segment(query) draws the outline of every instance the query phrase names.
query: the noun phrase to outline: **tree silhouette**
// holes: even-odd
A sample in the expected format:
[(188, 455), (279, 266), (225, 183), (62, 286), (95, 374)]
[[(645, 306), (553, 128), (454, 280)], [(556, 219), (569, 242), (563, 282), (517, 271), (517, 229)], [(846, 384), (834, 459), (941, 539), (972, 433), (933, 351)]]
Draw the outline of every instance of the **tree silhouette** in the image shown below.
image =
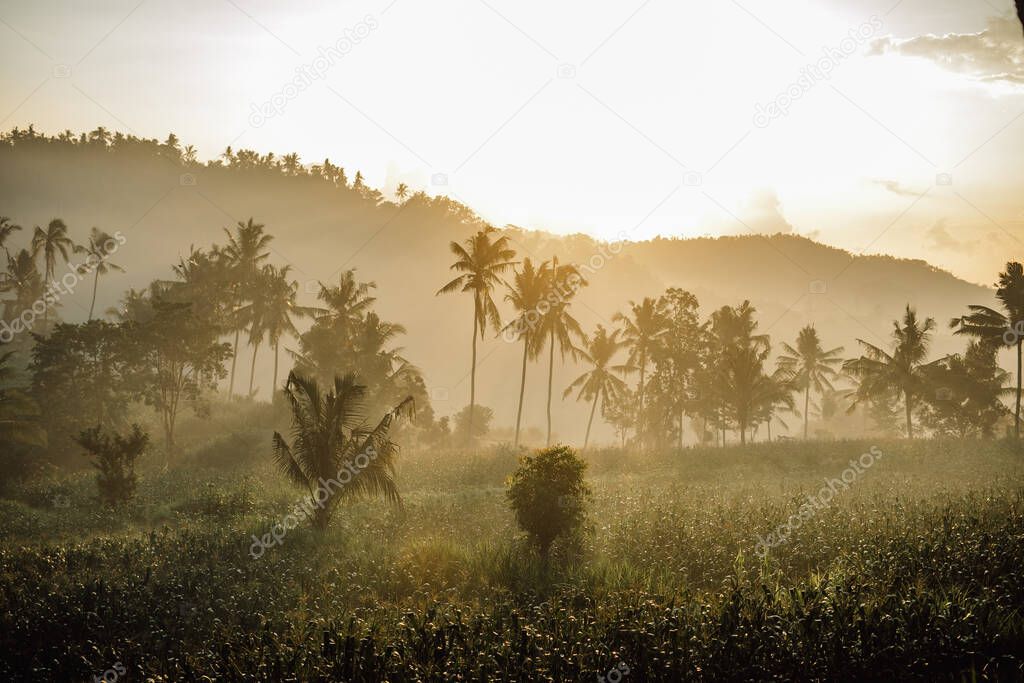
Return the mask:
[(472, 435), (472, 412), (475, 406), (475, 388), (477, 349), (477, 334), (483, 339), (488, 322), (496, 332), (501, 328), (500, 315), (491, 295), (495, 287), (502, 283), (501, 275), (514, 266), (515, 251), (510, 247), (508, 237), (504, 235), (492, 240), (496, 230), (489, 225), (461, 244), (453, 241), (449, 246), (456, 259), (449, 269), (462, 273), (439, 290), (438, 295), (459, 291), (473, 295), (473, 316), (470, 395), (470, 422), (467, 434)]
[[(228, 241), (222, 253), (232, 274), (233, 310), (230, 323), (235, 332), (232, 354), (228, 396), (233, 396), (233, 390), (240, 333), (246, 326), (245, 316), (242, 312), (244, 302), (251, 299), (252, 291), (256, 285), (262, 264), (269, 256), (267, 249), (273, 237), (264, 232), (265, 226), (257, 223), (250, 217), (246, 223), (239, 221), (233, 234), (225, 229)], [(230, 146), (224, 154), (231, 155)]]
[(516, 272), (505, 299), (513, 305), (517, 315), (502, 331), (503, 335), (513, 335), (523, 342), (523, 353), (520, 388), (516, 420), (514, 447), (519, 445), (525, 388), (527, 363), (529, 359), (537, 359), (541, 349), (540, 336), (537, 329), (541, 315), (540, 306), (548, 287), (546, 263), (537, 268), (528, 256)]
[(803, 438), (808, 439), (809, 405), (811, 388), (820, 394), (834, 389), (831, 382), (838, 377), (837, 366), (841, 366), (843, 361), (839, 354), (843, 352), (843, 346), (826, 351), (822, 347), (817, 332), (813, 326), (806, 326), (799, 332), (795, 348), (784, 342), (782, 346), (786, 354), (777, 359), (778, 367), (790, 374), (793, 388), (804, 390), (804, 423)]
[(397, 188), (395, 194), (398, 199), (404, 201), (409, 194), (408, 186), (404, 183), (400, 183)]
[(618, 312), (613, 317), (613, 321), (622, 325), (622, 338), (629, 347), (629, 365), (639, 370), (639, 379), (637, 388), (638, 406), (638, 416), (637, 433), (643, 443), (645, 395), (645, 381), (648, 361), (662, 337), (668, 330), (668, 323), (654, 298), (645, 297), (640, 304), (630, 301), (631, 316)]
[(0, 246), (4, 249), (7, 256), (10, 257), (10, 253), (6, 246), (6, 242), (13, 234), (15, 232), (22, 230), (22, 226), (11, 223), (9, 217), (0, 216)]
[(87, 274), (91, 271), (94, 276), (94, 285), (88, 320), (92, 320), (95, 306), (99, 277), (113, 271), (124, 272), (124, 268), (109, 261), (108, 257), (115, 251), (118, 240), (96, 227), (92, 227), (87, 244), (76, 248), (77, 252), (86, 254), (89, 258), (87, 263), (80, 265), (77, 271), (81, 274)]
[[(67, 227), (61, 219), (55, 219), (50, 222), (45, 230), (36, 226), (32, 237), (31, 246), (34, 256), (42, 255), (44, 264), (44, 287), (48, 288), (53, 279), (58, 253), (66, 264), (69, 259), (69, 253), (74, 251), (75, 245), (67, 235)], [(44, 322), (43, 326), (44, 334), (48, 327), (49, 303), (44, 312)]]
[(545, 339), (549, 345), (549, 366), (546, 410), (547, 420), (546, 446), (551, 446), (552, 426), (551, 406), (553, 390), (553, 373), (555, 350), (556, 344), (563, 362), (568, 355), (574, 359), (578, 358), (579, 350), (574, 341), (585, 342), (585, 336), (579, 323), (569, 312), (571, 301), (579, 287), (586, 284), (575, 265), (568, 264), (560, 265), (556, 256), (551, 262), (547, 262), (541, 267), (546, 273), (541, 277), (547, 281), (548, 289), (545, 295), (546, 310), (542, 313), (538, 335), (538, 342), (543, 344)]
[[(350, 374), (335, 378), (332, 390), (325, 393), (314, 379), (298, 376), (294, 372), (289, 374), (284, 393), (292, 414), (292, 441), (290, 445), (278, 431), (273, 434), (273, 450), (276, 464), (292, 483), (308, 490), (314, 511), (313, 524), (318, 531), (325, 531), (339, 501), (360, 495), (381, 496), (392, 502), (401, 502), (394, 476), (398, 446), (387, 437), (393, 424), (400, 416), (412, 413), (412, 398), (408, 397), (384, 415), (375, 427), (367, 428), (365, 421), (365, 407), (366, 387), (357, 383), (355, 376)], [(326, 498), (321, 501), (318, 491), (326, 491)], [(349, 474), (345, 482), (340, 481), (342, 472)]]
[(1022, 380), (1022, 342), (1024, 342), (1024, 315), (1024, 266), (1018, 262), (1009, 262), (996, 283), (996, 296), (1004, 308), (1005, 314), (985, 306), (969, 305), (970, 314), (954, 319), (949, 323), (956, 334), (974, 337), (996, 347), (1003, 346), (1016, 349), (1017, 365), (1014, 422), (1015, 437), (1020, 439), (1020, 420)]
[(770, 351), (769, 336), (755, 334), (758, 324), (754, 318), (755, 309), (747, 300), (737, 307), (725, 306), (712, 314), (711, 328), (714, 339), (713, 382), (714, 391), (719, 395), (726, 413), (735, 423), (739, 432), (741, 444), (746, 444), (747, 430), (754, 422), (760, 409), (759, 396), (765, 394), (765, 382), (764, 363)]
[(574, 389), (578, 389), (576, 400), (592, 400), (591, 410), (589, 415), (583, 448), (587, 448), (593, 420), (599, 401), (603, 401), (607, 404), (626, 394), (628, 390), (626, 383), (618, 376), (628, 371), (628, 365), (612, 365), (612, 361), (619, 351), (625, 346), (625, 342), (619, 340), (620, 330), (615, 330), (610, 333), (599, 323), (594, 334), (585, 344), (585, 348), (578, 351), (578, 357), (591, 368), (579, 376), (564, 390), (563, 397), (568, 397)]
[(913, 439), (913, 425), (912, 416), (915, 406), (915, 401), (925, 390), (928, 385), (928, 369), (943, 362), (945, 358), (926, 363), (931, 335), (936, 323), (931, 317), (919, 322), (916, 312), (908, 303), (902, 321), (893, 322), (893, 350), (891, 354), (861, 339), (857, 340), (865, 352), (860, 358), (847, 360), (842, 367), (854, 376), (860, 381), (851, 408), (863, 401), (882, 398), (890, 392), (904, 401), (907, 438)]
[[(35, 302), (39, 301), (44, 294), (42, 281), (33, 256), (27, 249), (22, 249), (13, 255), (7, 254), (7, 274), (0, 291), (14, 293), (14, 299), (4, 301), (4, 318), (8, 320), (21, 316), (26, 311), (30, 310)], [(27, 326), (32, 329), (32, 323)]]
[(266, 275), (268, 280), (262, 312), (260, 318), (269, 343), (274, 348), (274, 365), (272, 387), (272, 393), (276, 396), (277, 388), (280, 342), (285, 335), (299, 336), (293, 320), (297, 318), (314, 316), (318, 309), (311, 307), (304, 307), (297, 304), (298, 281), (289, 280), (290, 265), (278, 269), (268, 265)]

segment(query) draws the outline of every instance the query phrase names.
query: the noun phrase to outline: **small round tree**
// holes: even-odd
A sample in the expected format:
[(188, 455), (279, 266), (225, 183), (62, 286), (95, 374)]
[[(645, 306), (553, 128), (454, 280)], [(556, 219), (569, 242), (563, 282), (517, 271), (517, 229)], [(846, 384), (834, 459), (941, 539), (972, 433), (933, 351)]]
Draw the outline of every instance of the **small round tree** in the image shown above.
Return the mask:
[(590, 495), (590, 490), (583, 477), (586, 465), (571, 447), (560, 445), (537, 451), (520, 459), (520, 466), (509, 479), (507, 495), (519, 525), (527, 534), (546, 563), (550, 555), (551, 546), (556, 539), (570, 535), (579, 529), (585, 519), (585, 504)]

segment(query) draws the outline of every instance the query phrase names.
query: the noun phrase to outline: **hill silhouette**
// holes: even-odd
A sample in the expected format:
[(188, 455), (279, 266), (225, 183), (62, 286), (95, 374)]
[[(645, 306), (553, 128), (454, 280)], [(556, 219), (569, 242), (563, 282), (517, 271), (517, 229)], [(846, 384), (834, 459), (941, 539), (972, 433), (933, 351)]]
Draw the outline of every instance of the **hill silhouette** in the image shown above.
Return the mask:
[[(377, 282), (378, 310), (383, 317), (406, 325), (405, 355), (423, 371), (438, 415), (453, 414), (468, 403), (470, 300), (465, 297), (435, 297), (436, 290), (450, 278), (448, 242), (463, 239), (484, 223), (471, 209), (448, 198), (417, 192), (401, 202), (364, 185), (361, 176), (328, 160), (303, 167), (295, 157), (230, 150), (213, 162), (198, 162), (195, 152), (172, 136), (163, 142), (99, 131), (46, 138), (31, 130), (15, 130), (0, 139), (0, 213), (27, 228), (61, 216), (79, 241), (94, 224), (111, 233), (120, 230), (127, 238), (116, 259), (128, 272), (109, 276), (100, 284), (97, 311), (115, 305), (129, 287), (140, 289), (154, 279), (171, 277), (171, 265), (197, 247), (223, 241), (223, 229), (254, 216), (275, 237), (272, 260), (292, 265), (303, 303), (313, 303), (319, 282), (331, 283), (345, 269), (356, 267), (358, 278)], [(828, 347), (842, 345), (853, 356), (857, 337), (886, 346), (892, 322), (908, 302), (940, 323), (933, 346), (935, 355), (962, 350), (964, 341), (949, 334), (944, 323), (973, 303), (993, 304), (993, 292), (921, 261), (852, 253), (789, 234), (633, 241), (626, 232), (621, 242), (603, 243), (581, 234), (565, 236), (505, 226), (519, 255), (582, 263), (589, 285), (580, 292), (572, 308), (586, 330), (606, 323), (630, 301), (661, 294), (667, 286), (686, 288), (699, 298), (704, 316), (717, 307), (749, 299), (757, 308), (761, 331), (791, 343), (800, 327), (813, 322)], [(496, 425), (507, 426), (515, 419), (520, 349), (497, 338), (481, 346), (477, 401), (494, 409)], [(542, 426), (545, 367), (531, 364), (524, 424)], [(555, 432), (575, 439), (586, 426), (586, 407), (567, 401), (557, 407)], [(60, 311), (66, 321), (85, 320), (88, 292), (81, 292)], [(257, 369), (262, 396), (269, 394), (270, 358), (264, 357)], [(579, 373), (572, 367), (558, 367), (555, 382), (559, 390)], [(595, 427), (598, 440), (608, 439), (611, 430)]]

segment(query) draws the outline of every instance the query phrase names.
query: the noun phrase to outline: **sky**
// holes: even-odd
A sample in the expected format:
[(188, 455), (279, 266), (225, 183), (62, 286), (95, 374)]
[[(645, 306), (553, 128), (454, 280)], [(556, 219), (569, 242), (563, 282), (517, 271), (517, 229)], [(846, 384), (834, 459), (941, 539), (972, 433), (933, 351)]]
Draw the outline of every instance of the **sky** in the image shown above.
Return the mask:
[(69, 2), (3, 0), (0, 11), (0, 129), (33, 124), (46, 133), (104, 127), (163, 139), (171, 130), (208, 160), (229, 146), (282, 154), (296, 151), (307, 164), (329, 158), (389, 194), (400, 184), (460, 199), (492, 223), (610, 238), (788, 232), (854, 251), (923, 259), (974, 283), (991, 284), (1003, 263), (1024, 253), (1024, 36), (1007, 0), (912, 0), (750, 0), (689, 3), (649, 0), (625, 2), (454, 0), (434, 3), (394, 0), (336, 2), (247, 0), (95, 0)]

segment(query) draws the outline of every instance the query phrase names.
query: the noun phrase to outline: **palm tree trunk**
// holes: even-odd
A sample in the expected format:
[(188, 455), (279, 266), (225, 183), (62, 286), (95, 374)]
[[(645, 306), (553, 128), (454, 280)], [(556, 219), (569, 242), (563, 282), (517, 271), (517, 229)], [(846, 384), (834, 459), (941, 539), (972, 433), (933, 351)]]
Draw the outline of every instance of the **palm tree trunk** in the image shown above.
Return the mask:
[(681, 411), (679, 419), (679, 449), (683, 450), (684, 432), (683, 434), (684, 427), (685, 411)]
[(88, 320), (91, 321), (93, 317), (95, 303), (96, 299), (98, 284), (98, 280), (99, 272), (98, 267), (94, 272), (94, 288), (92, 296), (92, 300), (90, 308)]
[(278, 375), (279, 348), (280, 342), (278, 339), (274, 346), (274, 350), (275, 354), (274, 359), (273, 375), (272, 394), (272, 404), (274, 401), (274, 396), (276, 396)]
[(259, 344), (258, 340), (254, 347), (253, 356), (251, 366), (249, 386), (248, 394), (251, 399), (253, 391), (255, 368)]
[(906, 425), (908, 439), (913, 439), (912, 416), (912, 400), (909, 394), (905, 394), (905, 403)]
[[(771, 420), (770, 416), (766, 423), (767, 425), (767, 439), (769, 443), (772, 441), (771, 434)], [(805, 430), (805, 440), (806, 438), (806, 428)]]
[(471, 386), (470, 409), (468, 420), (467, 436), (466, 444), (468, 448), (472, 442), (474, 416), (475, 410), (475, 378), (477, 354), (477, 327), (479, 315), (479, 302), (475, 297), (474, 302), (471, 367)]
[(233, 346), (231, 370), (230, 377), (228, 398), (230, 399), (233, 395), (233, 388), (234, 382), (238, 348), (240, 332), (240, 329), (236, 329), (236, 333)]
[(637, 434), (641, 449), (644, 447), (644, 439), (643, 435), (644, 427), (644, 396), (645, 378), (646, 356), (645, 349), (641, 354), (641, 361), (639, 382), (638, 391), (638, 405)]
[(810, 386), (808, 381), (808, 385), (805, 389), (805, 399), (804, 422), (804, 440), (807, 440), (808, 436), (808, 418), (809, 392)]
[(550, 446), (551, 442), (552, 423), (551, 416), (551, 402), (553, 382), (553, 372), (554, 352), (555, 340), (554, 331), (552, 330), (550, 341), (549, 366), (548, 388), (547, 397), (547, 430), (546, 445)]
[(1015, 438), (1020, 439), (1020, 418), (1021, 406), (1022, 380), (1021, 376), (1022, 372), (1022, 340), (1018, 335), (1017, 344), (1017, 380), (1015, 410)]
[(521, 377), (521, 382), (516, 422), (516, 429), (515, 433), (514, 446), (518, 447), (520, 438), (521, 420), (524, 401), (525, 384), (529, 345), (528, 335), (524, 333), (524, 346)]
[(595, 393), (595, 397), (590, 414), (585, 435), (585, 439), (583, 449), (586, 450), (589, 442), (589, 437), (592, 424), (600, 396), (600, 393)]

